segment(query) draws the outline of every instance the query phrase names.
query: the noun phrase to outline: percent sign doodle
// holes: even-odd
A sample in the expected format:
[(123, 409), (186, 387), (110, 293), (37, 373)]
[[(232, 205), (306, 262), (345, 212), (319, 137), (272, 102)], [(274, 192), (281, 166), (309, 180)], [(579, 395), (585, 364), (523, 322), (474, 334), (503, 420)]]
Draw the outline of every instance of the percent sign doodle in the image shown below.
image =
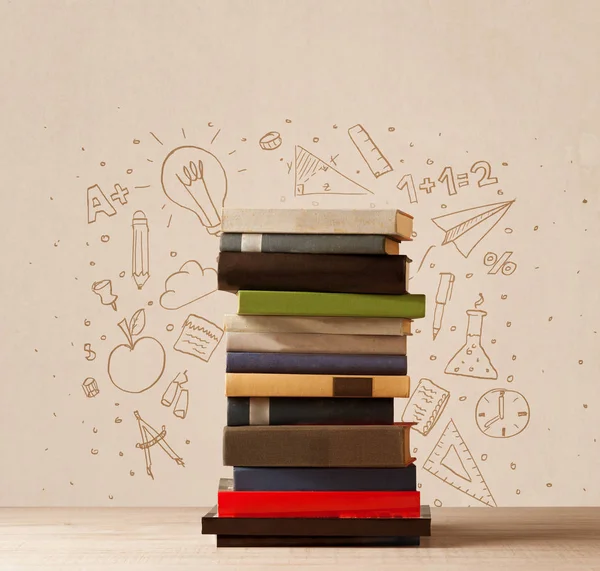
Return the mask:
[(499, 258), (497, 254), (489, 251), (485, 256), (483, 261), (485, 266), (491, 267), (487, 273), (493, 275), (497, 274), (500, 270), (502, 274), (507, 276), (513, 274), (517, 268), (517, 264), (511, 260), (512, 251), (505, 251)]

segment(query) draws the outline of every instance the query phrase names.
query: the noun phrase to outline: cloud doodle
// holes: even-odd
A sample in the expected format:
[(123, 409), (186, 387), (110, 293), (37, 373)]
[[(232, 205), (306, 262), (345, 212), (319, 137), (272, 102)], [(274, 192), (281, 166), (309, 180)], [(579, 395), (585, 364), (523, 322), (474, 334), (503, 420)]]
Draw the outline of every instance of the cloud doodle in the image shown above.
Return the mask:
[(182, 265), (179, 271), (172, 274), (168, 277), (165, 283), (165, 291), (161, 296), (160, 301), (160, 305), (167, 310), (175, 310), (194, 302), (212, 293), (217, 290), (217, 273), (215, 269), (211, 268), (203, 268), (196, 260), (189, 260)]

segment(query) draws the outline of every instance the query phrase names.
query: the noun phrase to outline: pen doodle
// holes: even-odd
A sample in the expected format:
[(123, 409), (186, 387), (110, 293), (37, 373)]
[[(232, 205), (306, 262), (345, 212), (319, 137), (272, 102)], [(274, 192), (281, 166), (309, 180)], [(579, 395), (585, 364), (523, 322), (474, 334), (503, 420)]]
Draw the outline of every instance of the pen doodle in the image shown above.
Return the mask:
[(530, 418), (530, 408), (528, 402), (522, 394), (516, 391), (497, 388), (484, 393), (477, 403), (475, 411), (475, 417), (478, 428), (487, 436), (494, 438), (511, 438), (522, 432), (528, 425)]
[(177, 374), (177, 375), (171, 382), (163, 394), (161, 400), (161, 404), (166, 407), (170, 407), (175, 401), (175, 406), (172, 413), (177, 417), (183, 419), (187, 416), (187, 412), (189, 404), (189, 396), (188, 390), (181, 387), (188, 382), (187, 370)]
[(262, 136), (259, 141), (259, 145), (261, 149), (269, 151), (270, 150), (274, 150), (280, 147), (282, 143), (282, 139), (280, 133), (273, 131), (271, 131)]
[(87, 188), (87, 218), (88, 224), (95, 223), (98, 213), (102, 213), (109, 217), (114, 216), (117, 212), (113, 204), (114, 202), (125, 206), (128, 202), (127, 197), (129, 193), (128, 189), (117, 183), (113, 185), (114, 191), (109, 196), (112, 201), (112, 204), (106, 195), (102, 190), (98, 184), (96, 184)]
[(419, 382), (408, 402), (403, 413), (402, 418), (402, 422), (415, 422), (417, 423), (413, 428), (425, 436), (427, 436), (436, 424), (447, 405), (450, 395), (449, 391), (437, 385), (428, 379), (422, 378)]
[(393, 170), (391, 165), (382, 153), (369, 134), (362, 125), (358, 124), (348, 129), (348, 135), (373, 174), (377, 178)]
[(456, 489), (477, 500), (491, 507), (496, 507), (496, 503), (470, 451), (452, 419), (451, 419), (424, 464), (423, 468), (430, 473)]
[(479, 294), (479, 299), (475, 304), (474, 309), (467, 310), (468, 321), (466, 335), (466, 340), (464, 344), (449, 361), (445, 369), (446, 374), (456, 375), (482, 379), (498, 379), (498, 374), (491, 361), (481, 342), (483, 323), (483, 319), (488, 313), (477, 308), (484, 302), (483, 294)]
[(88, 377), (83, 381), (82, 386), (84, 393), (87, 398), (93, 398), (99, 394), (99, 389), (96, 380), (92, 377)]
[(505, 251), (500, 257), (493, 252), (488, 252), (484, 257), (484, 265), (491, 268), (486, 272), (490, 275), (495, 275), (499, 272), (507, 276), (513, 274), (517, 268), (517, 264), (512, 261), (512, 251)]
[(99, 296), (100, 300), (103, 305), (108, 305), (112, 307), (114, 311), (117, 311), (117, 306), (116, 302), (119, 297), (112, 292), (112, 282), (108, 279), (103, 280), (99, 281), (93, 283), (91, 288), (93, 292)]
[(516, 200), (509, 201), (497, 203), (466, 209), (437, 217), (431, 219), (439, 228), (446, 231), (442, 245), (452, 243), (466, 259), (474, 248), (475, 248), (500, 220)]
[(294, 172), (295, 182), (295, 196), (299, 196), (319, 194), (331, 194), (352, 195), (373, 194), (371, 191), (346, 176), (336, 169), (302, 147), (296, 145), (295, 150)]
[(197, 315), (190, 314), (186, 319), (182, 327), (181, 333), (174, 346), (175, 350), (197, 357), (203, 361), (208, 362), (219, 343), (223, 334), (223, 330), (215, 324)]
[(441, 272), (439, 278), (438, 288), (436, 293), (433, 326), (433, 340), (435, 341), (441, 329), (446, 304), (451, 300), (455, 279), (454, 273)]
[(121, 390), (128, 393), (140, 393), (146, 391), (156, 384), (161, 377), (165, 368), (165, 351), (162, 345), (157, 339), (147, 336), (138, 338), (134, 342), (134, 338), (142, 333), (146, 324), (145, 309), (140, 309), (134, 313), (129, 322), (125, 318), (118, 323), (128, 342), (117, 346), (110, 353), (107, 366), (109, 378), (114, 385)]
[(164, 309), (171, 310), (175, 310), (203, 298), (217, 290), (217, 273), (215, 269), (211, 268), (203, 268), (196, 260), (189, 260), (182, 265), (178, 271), (170, 275), (165, 282), (165, 290), (160, 299), (160, 304)]
[(146, 472), (154, 481), (154, 476), (152, 471), (151, 448), (158, 444), (165, 453), (180, 466), (185, 467), (184, 461), (169, 445), (165, 439), (167, 433), (165, 425), (163, 425), (160, 433), (142, 419), (137, 409), (134, 414), (137, 421), (141, 436), (141, 442), (136, 444), (136, 448), (144, 450), (146, 468)]
[(96, 359), (96, 352), (92, 350), (91, 345), (90, 343), (85, 343), (84, 346), (84, 351), (86, 352), (86, 356), (85, 357), (87, 361), (92, 361)]
[(209, 234), (217, 236), (221, 235), (221, 212), (227, 193), (227, 178), (226, 173), (221, 163), (216, 156), (202, 148), (194, 146), (181, 146), (172, 150), (163, 161), (161, 172), (161, 180), (163, 191), (171, 201), (183, 208), (192, 211), (204, 226)]
[(136, 211), (133, 216), (132, 221), (132, 276), (139, 291), (150, 277), (149, 270), (149, 231), (148, 220), (143, 211)]

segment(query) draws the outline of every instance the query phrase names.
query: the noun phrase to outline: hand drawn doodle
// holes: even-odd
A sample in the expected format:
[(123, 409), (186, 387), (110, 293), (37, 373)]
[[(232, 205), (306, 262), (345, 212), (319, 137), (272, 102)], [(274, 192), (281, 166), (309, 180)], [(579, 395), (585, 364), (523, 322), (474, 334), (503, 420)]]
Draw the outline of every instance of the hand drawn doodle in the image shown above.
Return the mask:
[(479, 294), (479, 299), (475, 304), (475, 308), (467, 311), (468, 320), (465, 343), (456, 353), (447, 364), (445, 372), (447, 374), (483, 379), (498, 379), (498, 374), (484, 348), (481, 341), (483, 323), (483, 319), (487, 314), (487, 312), (476, 308), (484, 302), (483, 295)]
[(478, 428), (487, 436), (494, 438), (510, 438), (522, 432), (528, 425), (530, 418), (530, 410), (528, 402), (522, 394), (516, 391), (497, 388), (486, 392), (476, 404), (475, 417)]
[(203, 361), (208, 362), (219, 343), (223, 334), (223, 330), (213, 323), (197, 315), (190, 314), (183, 324), (181, 333), (174, 346), (175, 350), (197, 357)]
[(487, 273), (491, 275), (496, 275), (500, 270), (503, 275), (512, 275), (517, 268), (517, 264), (511, 260), (512, 251), (506, 251), (499, 257), (493, 252), (488, 252), (484, 257), (483, 261), (485, 266), (489, 267), (491, 266)]
[(490, 507), (496, 507), (496, 503), (471, 453), (459, 432), (453, 420), (450, 420), (444, 431), (424, 464), (423, 468), (441, 480), (458, 490)]
[(498, 183), (498, 178), (491, 176), (491, 166), (489, 162), (481, 160), (474, 163), (471, 167), (470, 172), (475, 173), (479, 170), (483, 170), (483, 173), (478, 182), (478, 187), (481, 187)]
[(516, 200), (497, 203), (466, 209), (431, 219), (439, 228), (445, 231), (445, 235), (442, 245), (453, 243), (459, 252), (466, 258), (477, 245), (492, 229), (506, 213)]
[(180, 146), (171, 151), (164, 160), (161, 171), (161, 179), (163, 191), (171, 201), (180, 206), (195, 213), (210, 235), (221, 235), (221, 212), (227, 193), (227, 176), (221, 163), (213, 154), (199, 147), (193, 146)]
[(160, 304), (164, 309), (171, 310), (175, 310), (203, 298), (217, 290), (217, 273), (215, 269), (211, 268), (203, 268), (196, 260), (189, 260), (182, 265), (178, 271), (170, 275), (165, 282), (165, 290), (160, 299)]
[(116, 303), (118, 296), (113, 294), (112, 289), (112, 282), (108, 279), (103, 280), (99, 281), (93, 283), (91, 288), (93, 292), (99, 296), (102, 304), (105, 305), (110, 305), (114, 311), (117, 311), (117, 307)]
[(85, 343), (84, 346), (84, 351), (87, 353), (85, 357), (87, 361), (91, 361), (95, 360), (96, 356), (96, 354), (91, 348), (91, 344), (89, 343)]
[[(98, 184), (87, 187), (87, 206), (88, 224), (95, 222), (98, 214), (103, 213), (109, 217), (114, 216), (117, 212), (113, 205)], [(122, 205), (128, 204), (127, 197), (129, 193), (127, 188), (123, 187), (119, 184), (114, 184), (114, 192), (109, 195), (113, 202), (118, 202)]]
[(133, 216), (132, 221), (132, 276), (139, 291), (150, 277), (149, 268), (149, 228), (147, 218), (143, 211), (136, 211)]
[(146, 472), (154, 481), (154, 476), (152, 471), (151, 448), (158, 444), (166, 454), (180, 466), (185, 467), (184, 461), (168, 444), (165, 439), (167, 431), (165, 425), (162, 425), (162, 429), (160, 433), (142, 419), (137, 409), (133, 414), (137, 420), (141, 435), (142, 443), (136, 443), (136, 447), (144, 450), (146, 468)]
[(177, 374), (177, 375), (171, 382), (163, 394), (161, 399), (161, 403), (163, 406), (170, 407), (175, 401), (175, 406), (172, 413), (179, 418), (183, 419), (187, 416), (187, 412), (189, 404), (189, 391), (181, 387), (188, 382), (187, 370)]
[(443, 170), (438, 179), (438, 182), (442, 183), (446, 183), (448, 195), (453, 195), (457, 194), (457, 186), (460, 187), (466, 186), (469, 184), (468, 179), (468, 173), (459, 174), (455, 177), (453, 169), (451, 166), (446, 166)]
[(403, 413), (402, 418), (402, 422), (415, 422), (417, 423), (413, 428), (426, 437), (436, 424), (444, 410), (448, 402), (450, 394), (449, 391), (437, 385), (428, 379), (422, 378), (419, 382), (408, 402)]
[(111, 352), (108, 359), (108, 374), (111, 381), (117, 388), (128, 393), (140, 393), (146, 391), (156, 384), (161, 377), (165, 367), (165, 352), (161, 343), (156, 339), (148, 336), (139, 338), (134, 342), (134, 337), (142, 333), (145, 327), (146, 321), (144, 308), (134, 313), (129, 322), (124, 319), (118, 323), (128, 342), (117, 346)]
[(356, 195), (371, 194), (374, 193), (346, 176), (330, 165), (300, 146), (295, 146), (295, 153), (294, 171), (295, 179), (295, 196), (322, 194)]
[(431, 245), (426, 251), (419, 264), (417, 270), (413, 275), (411, 271), (411, 274), (409, 278), (409, 281), (413, 279), (413, 277), (419, 273), (430, 251), (436, 247), (435, 245)]
[(274, 150), (280, 147), (282, 143), (282, 139), (280, 133), (273, 131), (271, 131), (262, 136), (259, 141), (259, 145), (261, 149), (266, 150)]
[(358, 124), (348, 129), (348, 135), (373, 174), (377, 178), (393, 170), (392, 166), (384, 156), (369, 134), (362, 125)]
[(446, 304), (450, 301), (452, 295), (455, 279), (454, 273), (440, 272), (439, 279), (438, 288), (436, 293), (433, 326), (433, 340), (435, 340), (441, 329)]
[(87, 398), (93, 398), (99, 394), (99, 389), (96, 381), (93, 377), (88, 377), (83, 381), (82, 386), (84, 393)]

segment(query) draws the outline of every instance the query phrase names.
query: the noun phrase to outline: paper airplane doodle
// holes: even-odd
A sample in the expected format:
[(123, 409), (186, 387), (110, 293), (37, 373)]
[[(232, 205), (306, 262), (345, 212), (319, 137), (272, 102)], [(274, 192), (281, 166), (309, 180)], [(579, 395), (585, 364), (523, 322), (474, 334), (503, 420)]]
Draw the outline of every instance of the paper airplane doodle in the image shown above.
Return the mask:
[(354, 195), (373, 194), (371, 191), (346, 176), (319, 158), (300, 146), (296, 146), (294, 170), (295, 176), (295, 196), (319, 194), (331, 194)]
[(513, 200), (466, 209), (434, 218), (431, 221), (446, 233), (442, 245), (453, 243), (459, 252), (466, 258), (477, 245), (503, 217), (515, 201)]

